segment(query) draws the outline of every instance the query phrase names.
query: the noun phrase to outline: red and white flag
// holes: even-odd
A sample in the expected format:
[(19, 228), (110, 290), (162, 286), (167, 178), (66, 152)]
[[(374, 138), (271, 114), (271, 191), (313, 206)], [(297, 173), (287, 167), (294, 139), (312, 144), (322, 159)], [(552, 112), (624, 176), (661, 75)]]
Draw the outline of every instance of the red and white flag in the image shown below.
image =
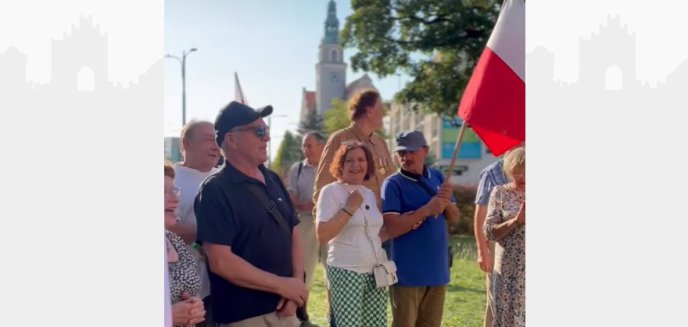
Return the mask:
[(494, 29), (466, 87), (458, 109), (458, 115), (470, 125), (494, 155), (498, 156), (517, 145), (525, 140), (525, 0), (505, 0)]
[(244, 95), (240, 85), (237, 73), (235, 71), (235, 101), (246, 105), (248, 104), (245, 96)]

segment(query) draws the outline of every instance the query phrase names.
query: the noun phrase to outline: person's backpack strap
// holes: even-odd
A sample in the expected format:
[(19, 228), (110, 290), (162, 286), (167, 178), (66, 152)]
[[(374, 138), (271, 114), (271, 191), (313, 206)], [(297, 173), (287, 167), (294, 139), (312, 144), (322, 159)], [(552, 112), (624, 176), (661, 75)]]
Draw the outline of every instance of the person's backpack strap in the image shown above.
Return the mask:
[(303, 166), (303, 161), (299, 162), (298, 170), (297, 175), (296, 181), (297, 179), (297, 182), (301, 174)]

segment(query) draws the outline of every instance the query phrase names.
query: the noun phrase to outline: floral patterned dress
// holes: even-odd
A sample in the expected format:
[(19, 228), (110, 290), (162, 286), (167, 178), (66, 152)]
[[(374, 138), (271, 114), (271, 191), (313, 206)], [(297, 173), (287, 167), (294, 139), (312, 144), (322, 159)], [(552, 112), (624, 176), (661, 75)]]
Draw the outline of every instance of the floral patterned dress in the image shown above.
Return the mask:
[(493, 302), (494, 318), (492, 327), (518, 327), (525, 326), (525, 225), (519, 225), (500, 240), (496, 240), (493, 233), (493, 227), (517, 216), (521, 206), (525, 200), (525, 193), (518, 190), (509, 184), (494, 187), (490, 198), (487, 216), (483, 227), (486, 237), (492, 241), (496, 241), (495, 250), (495, 261), (493, 273), (493, 291), (494, 297)]
[(170, 297), (173, 304), (180, 301), (182, 293), (185, 292), (190, 296), (198, 296), (200, 291), (200, 281), (196, 261), (187, 249), (183, 240), (178, 235), (166, 230), (166, 236), (178, 254), (178, 260), (175, 262), (168, 262), (168, 266), (170, 281)]

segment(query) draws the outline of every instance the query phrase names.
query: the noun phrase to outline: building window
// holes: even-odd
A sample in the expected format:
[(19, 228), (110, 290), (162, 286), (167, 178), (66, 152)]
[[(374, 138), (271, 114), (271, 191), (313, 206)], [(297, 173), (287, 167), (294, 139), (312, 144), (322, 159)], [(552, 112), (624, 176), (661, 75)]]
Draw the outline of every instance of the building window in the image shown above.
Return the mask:
[(332, 58), (330, 58), (332, 62), (337, 62), (338, 59), (336, 58), (338, 57), (337, 52), (336, 50), (332, 50), (331, 52), (331, 56), (330, 57)]

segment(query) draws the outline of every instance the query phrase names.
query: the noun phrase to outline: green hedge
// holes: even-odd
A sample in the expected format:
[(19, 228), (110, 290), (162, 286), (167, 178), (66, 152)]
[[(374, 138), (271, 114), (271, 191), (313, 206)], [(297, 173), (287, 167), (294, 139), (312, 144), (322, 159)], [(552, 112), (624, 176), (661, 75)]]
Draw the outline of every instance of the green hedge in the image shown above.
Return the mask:
[(449, 230), (450, 234), (473, 235), (473, 227), (475, 207), (476, 188), (471, 188), (459, 186), (454, 186), (454, 195), (459, 205), (460, 215), (459, 223), (455, 226), (449, 226)]

